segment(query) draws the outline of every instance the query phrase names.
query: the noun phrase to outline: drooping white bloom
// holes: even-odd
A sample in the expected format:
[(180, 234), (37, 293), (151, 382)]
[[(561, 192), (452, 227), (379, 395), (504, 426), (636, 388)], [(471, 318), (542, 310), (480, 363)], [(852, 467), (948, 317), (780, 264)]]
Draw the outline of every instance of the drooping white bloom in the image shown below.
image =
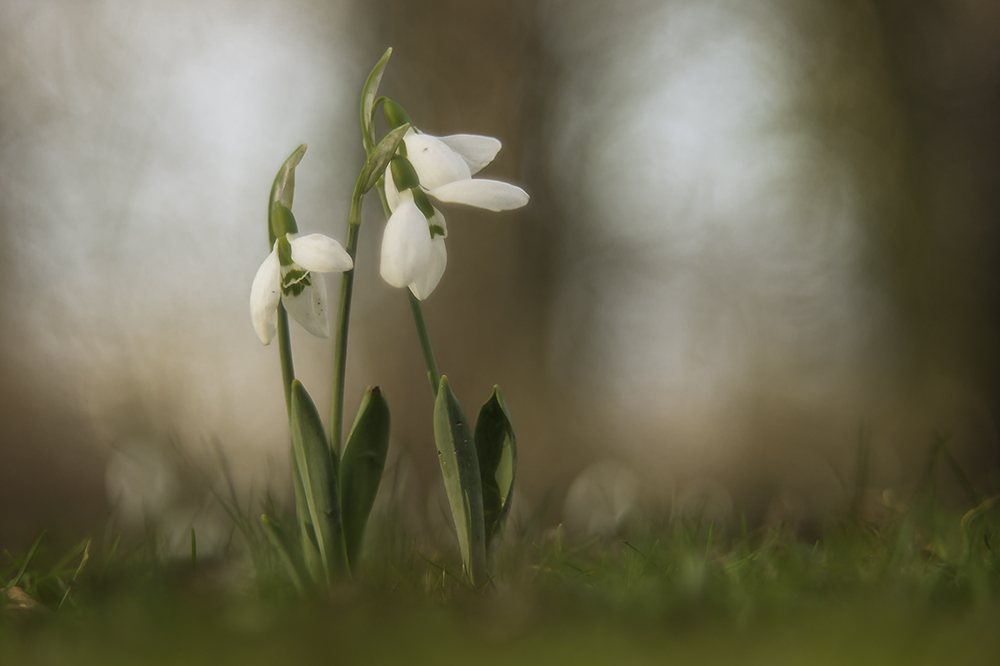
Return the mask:
[(387, 223), (382, 241), (380, 273), (385, 281), (399, 288), (408, 287), (418, 299), (423, 300), (435, 289), (443, 274), (447, 263), (447, 254), (443, 235), (433, 235), (430, 226), (435, 225), (444, 232), (446, 228), (443, 216), (434, 208), (434, 216), (429, 221), (415, 204), (411, 193), (407, 191), (402, 196)]
[(277, 306), (280, 301), (291, 316), (313, 335), (324, 338), (329, 338), (329, 324), (326, 312), (326, 286), (323, 278), (312, 273), (342, 272), (353, 269), (353, 262), (349, 254), (337, 241), (320, 234), (311, 234), (306, 236), (290, 233), (278, 238), (268, 256), (258, 270), (252, 284), (250, 299), (251, 317), (255, 331), (263, 344), (268, 345), (275, 335), (277, 328)]
[[(519, 187), (503, 182), (471, 177), (493, 160), (501, 147), (500, 141), (491, 137), (472, 135), (455, 135), (439, 138), (411, 130), (405, 135), (406, 157), (418, 177), (421, 190), (438, 201), (464, 204), (495, 211), (509, 210), (524, 206), (529, 200), (528, 194)], [(434, 207), (429, 218), (416, 206), (411, 189), (400, 192), (389, 167), (385, 173), (386, 198), (392, 214), (386, 226), (382, 244), (380, 274), (390, 284), (399, 288), (408, 287), (418, 299), (423, 300), (435, 289), (446, 267), (447, 257), (444, 241), (447, 231), (443, 215)]]

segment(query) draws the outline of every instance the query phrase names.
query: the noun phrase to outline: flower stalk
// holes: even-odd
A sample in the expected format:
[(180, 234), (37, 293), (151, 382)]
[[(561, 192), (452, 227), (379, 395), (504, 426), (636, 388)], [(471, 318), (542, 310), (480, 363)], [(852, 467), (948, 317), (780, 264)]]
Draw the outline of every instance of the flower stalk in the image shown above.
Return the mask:
[[(388, 161), (396, 151), (409, 127), (405, 125), (388, 134), (379, 144), (371, 147), (365, 164), (360, 173), (353, 191), (349, 216), (348, 235), (345, 249), (352, 262), (352, 269), (343, 272), (337, 322), (337, 334), (334, 353), (334, 367), (332, 391), (330, 444), (334, 457), (338, 459), (342, 453), (343, 429), (343, 412), (348, 338), (354, 279), (353, 263), (356, 257), (361, 221), (363, 198), (377, 184)], [(380, 196), (385, 203), (385, 193), (379, 188)], [(363, 105), (367, 97), (367, 93), (363, 98)]]
[(422, 309), (421, 302), (411, 291), (407, 290), (412, 314), (416, 328), (426, 369), (432, 392), (432, 397), (436, 399), (441, 378), (437, 365)]
[[(354, 279), (354, 268), (342, 274), (341, 293), (336, 326), (337, 332), (334, 352), (330, 444), (334, 459), (338, 461), (342, 453), (344, 394), (345, 389), (347, 352)], [(362, 204), (361, 183), (360, 178), (352, 196), (349, 218), (348, 236), (345, 249), (353, 261), (355, 261), (360, 230), (360, 215)]]
[(278, 318), (277, 335), (286, 407), (289, 417), (291, 413), (291, 397), (292, 383), (295, 379), (290, 337), (288, 315), (283, 305), (279, 303), (277, 313)]

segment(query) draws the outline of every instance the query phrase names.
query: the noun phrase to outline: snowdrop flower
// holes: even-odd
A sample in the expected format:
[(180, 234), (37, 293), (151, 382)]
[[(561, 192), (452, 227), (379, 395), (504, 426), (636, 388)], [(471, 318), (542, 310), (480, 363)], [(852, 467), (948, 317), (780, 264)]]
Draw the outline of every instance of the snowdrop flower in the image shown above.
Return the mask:
[(353, 262), (349, 254), (337, 241), (320, 234), (300, 236), (292, 231), (277, 238), (271, 252), (260, 267), (252, 284), (250, 300), (251, 317), (255, 331), (264, 345), (268, 345), (275, 335), (277, 328), (277, 306), (280, 301), (291, 316), (313, 335), (324, 338), (329, 338), (329, 324), (326, 312), (326, 287), (324, 279), (313, 273), (343, 272), (353, 269)]
[[(510, 210), (524, 206), (530, 197), (519, 187), (499, 181), (471, 178), (494, 159), (501, 147), (501, 141), (491, 137), (464, 134), (441, 137), (418, 133), (411, 129), (405, 134), (406, 157), (417, 174), (421, 188), (429, 195), (442, 202), (465, 204), (494, 211)], [(391, 179), (386, 178), (386, 195), (392, 210), (399, 201), (399, 193)]]
[(438, 138), (411, 130), (404, 137), (405, 150), (387, 168), (385, 178), (385, 194), (392, 214), (386, 226), (382, 244), (380, 274), (387, 283), (400, 288), (408, 287), (418, 299), (423, 300), (436, 288), (446, 267), (447, 257), (444, 240), (447, 236), (447, 228), (440, 212), (429, 203), (425, 194), (443, 202), (464, 204), (495, 211), (509, 210), (524, 206), (529, 200), (528, 194), (518, 187), (504, 182), (471, 178), (493, 160), (501, 147), (500, 141), (491, 137), (462, 134)]

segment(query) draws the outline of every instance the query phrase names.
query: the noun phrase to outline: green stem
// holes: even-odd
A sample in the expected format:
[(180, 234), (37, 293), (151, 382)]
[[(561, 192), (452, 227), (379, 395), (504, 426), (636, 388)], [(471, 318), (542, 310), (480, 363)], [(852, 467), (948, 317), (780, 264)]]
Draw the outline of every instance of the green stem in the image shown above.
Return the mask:
[[(431, 386), (432, 396), (436, 399), (440, 381), (440, 374), (436, 362), (433, 349), (427, 329), (420, 302), (409, 289), (407, 289), (411, 310), (417, 330), (429, 382)], [(384, 183), (380, 181), (377, 187), (381, 200), (384, 213), (387, 219), (392, 215), (386, 198), (384, 188)]]
[[(277, 332), (279, 351), (289, 428), (291, 428), (291, 393), (294, 374), (288, 317), (288, 314), (280, 300), (277, 309)], [(291, 453), (291, 469), (295, 499), (296, 515), (300, 517), (304, 515), (307, 505), (300, 474), (295, 458), (294, 453)], [(303, 539), (308, 540), (306, 535), (302, 534)]]
[[(347, 350), (354, 277), (355, 272), (353, 268), (343, 273), (341, 285), (341, 295), (337, 323), (337, 334), (334, 358), (334, 378), (331, 411), (331, 426), (330, 439), (335, 467), (339, 472), (339, 463), (342, 452), (344, 397), (346, 375)], [(360, 227), (360, 214), (362, 203), (361, 185), (360, 180), (354, 191), (349, 219), (349, 228), (346, 249), (353, 262), (356, 256)]]
[(428, 379), (430, 383), (433, 396), (436, 400), (440, 380), (440, 376), (419, 299), (407, 288), (410, 304), (427, 372)]
[(294, 370), (290, 339), (288, 315), (280, 300), (277, 309), (277, 333), (286, 405), (286, 409), (290, 419), (291, 415), (291, 389), (294, 378)]

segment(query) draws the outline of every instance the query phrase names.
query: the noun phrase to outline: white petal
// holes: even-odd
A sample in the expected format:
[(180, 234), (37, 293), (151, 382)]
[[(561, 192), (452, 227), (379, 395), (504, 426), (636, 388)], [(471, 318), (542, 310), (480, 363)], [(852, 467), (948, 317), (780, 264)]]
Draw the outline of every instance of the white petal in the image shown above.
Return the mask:
[(270, 253), (258, 270), (252, 284), (250, 299), (251, 319), (256, 333), (264, 345), (268, 345), (276, 333), (277, 323), (277, 306), (280, 299), (280, 265), (276, 245), (274, 250)]
[(414, 281), (431, 258), (432, 251), (430, 233), (427, 221), (411, 199), (403, 201), (387, 222), (381, 248), (380, 274), (386, 282), (395, 287), (402, 288)]
[(501, 148), (501, 142), (493, 137), (465, 134), (460, 134), (442, 137), (438, 137), (441, 142), (460, 155), (467, 164), (472, 175), (477, 173), (494, 159)]
[(322, 338), (328, 338), (330, 334), (329, 325), (326, 309), (326, 284), (323, 275), (310, 273), (309, 278), (311, 285), (305, 287), (298, 296), (282, 295), (282, 301), (289, 314), (312, 335)]
[(431, 256), (429, 261), (425, 264), (417, 278), (409, 284), (409, 290), (420, 300), (424, 300), (431, 294), (441, 280), (447, 264), (447, 255), (444, 238), (435, 236), (431, 243)]
[(529, 195), (519, 187), (503, 182), (484, 179), (471, 179), (449, 183), (427, 192), (440, 201), (465, 204), (494, 211), (510, 210), (524, 206), (529, 200)]
[(407, 150), (407, 157), (417, 174), (421, 185), (426, 189), (433, 189), (450, 182), (471, 178), (471, 173), (468, 165), (461, 155), (455, 152), (440, 140), (435, 137), (423, 134), (406, 135), (405, 141)]
[(396, 186), (393, 178), (391, 174), (391, 167), (387, 167), (384, 176), (385, 189), (386, 199), (390, 209), (390, 212), (394, 212), (399, 205), (401, 196)]
[(345, 249), (336, 241), (322, 234), (312, 234), (305, 236), (290, 239), (292, 260), (307, 271), (323, 273), (347, 271), (353, 269), (353, 261)]

